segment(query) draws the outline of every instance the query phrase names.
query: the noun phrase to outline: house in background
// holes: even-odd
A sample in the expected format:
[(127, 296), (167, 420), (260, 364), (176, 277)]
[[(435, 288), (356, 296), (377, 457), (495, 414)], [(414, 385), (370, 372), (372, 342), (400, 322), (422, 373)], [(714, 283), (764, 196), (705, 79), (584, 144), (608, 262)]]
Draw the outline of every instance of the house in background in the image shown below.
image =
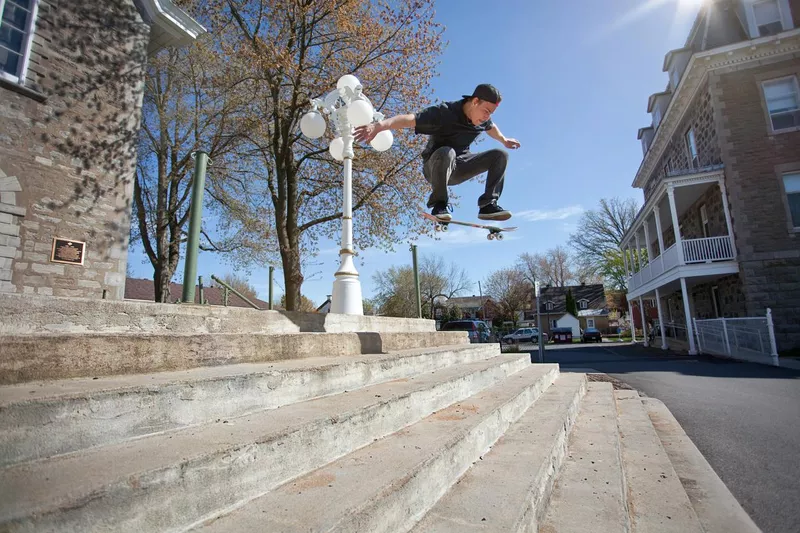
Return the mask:
[[(207, 305), (221, 306), (242, 307), (253, 308), (248, 303), (229, 290), (226, 298), (224, 287), (208, 286), (203, 288), (203, 299)], [(155, 297), (154, 283), (152, 279), (145, 279), (127, 278), (125, 285), (125, 299), (153, 302)], [(170, 294), (176, 295), (182, 295), (184, 285), (177, 283), (170, 283)], [(269, 310), (269, 303), (257, 298), (247, 298), (262, 310)], [(200, 302), (200, 287), (196, 285), (194, 302)], [(180, 296), (174, 300), (180, 302)], [(273, 309), (278, 310), (274, 305)]]
[(187, 46), (206, 30), (169, 0), (0, 0), (0, 170), (0, 292), (116, 299), (123, 299), (138, 139), (144, 90), (145, 66), (148, 58), (165, 46)]
[(466, 319), (475, 319), (491, 321), (493, 314), (494, 307), (491, 298), (487, 296), (479, 296), (474, 295), (467, 297), (454, 297), (450, 298), (445, 302), (448, 307), (457, 306), (462, 312), (462, 317)]
[(690, 353), (697, 353), (693, 320), (721, 317), (759, 317), (761, 323), (771, 307), (779, 350), (800, 347), (800, 191), (800, 0), (717, 0), (704, 2), (683, 48), (667, 52), (662, 67), (669, 77), (665, 89), (649, 96), (647, 108), (652, 115), (651, 125), (639, 131), (644, 157), (632, 185), (643, 190), (644, 205), (620, 243), (629, 277), (627, 296), (631, 312), (641, 314), (652, 300), (656, 314), (677, 344), (684, 343)]
[[(540, 295), (538, 304), (542, 322), (543, 331), (549, 333), (555, 327), (573, 327), (573, 335), (577, 338), (580, 334), (580, 330), (584, 328), (589, 324), (604, 324), (608, 330), (608, 311), (604, 286), (600, 284), (582, 284), (580, 285), (560, 287), (546, 286), (540, 289)], [(579, 317), (576, 317), (567, 312), (566, 305), (567, 294), (570, 290), (575, 301)], [(601, 331), (606, 332), (597, 325), (587, 327), (598, 327)], [(582, 310), (585, 314), (581, 315)]]

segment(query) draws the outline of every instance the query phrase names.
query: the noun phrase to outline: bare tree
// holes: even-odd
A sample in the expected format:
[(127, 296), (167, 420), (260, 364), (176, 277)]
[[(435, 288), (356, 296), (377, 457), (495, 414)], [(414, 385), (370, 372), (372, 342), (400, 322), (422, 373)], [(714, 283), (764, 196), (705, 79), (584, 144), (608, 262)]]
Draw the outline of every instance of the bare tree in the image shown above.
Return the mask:
[(470, 289), (473, 285), (466, 271), (454, 262), (446, 263), (441, 256), (425, 256), (420, 263), (419, 271), (421, 300), (424, 314), (425, 312), (432, 318), (431, 304), (436, 296), (443, 295), (448, 299), (462, 294)]
[(485, 294), (492, 298), (501, 317), (512, 322), (516, 326), (518, 319), (519, 312), (524, 310), (525, 306), (531, 299), (531, 286), (519, 269), (513, 268), (504, 268), (491, 273), (485, 282)]
[(516, 268), (522, 272), (526, 279), (532, 283), (538, 281), (542, 281), (542, 267), (546, 262), (542, 254), (536, 253), (531, 254), (526, 252), (517, 257)]
[(539, 265), (542, 278), (546, 284), (559, 287), (563, 287), (575, 280), (575, 274), (573, 270), (572, 260), (567, 249), (562, 246), (558, 246), (548, 250), (540, 259)]
[(571, 242), (580, 264), (586, 272), (602, 276), (616, 288), (625, 290), (626, 284), (624, 266), (619, 248), (623, 236), (630, 228), (636, 217), (638, 209), (636, 201), (632, 199), (622, 199), (615, 197), (610, 199), (601, 199), (597, 209), (584, 212), (578, 225), (579, 231), (571, 235)]

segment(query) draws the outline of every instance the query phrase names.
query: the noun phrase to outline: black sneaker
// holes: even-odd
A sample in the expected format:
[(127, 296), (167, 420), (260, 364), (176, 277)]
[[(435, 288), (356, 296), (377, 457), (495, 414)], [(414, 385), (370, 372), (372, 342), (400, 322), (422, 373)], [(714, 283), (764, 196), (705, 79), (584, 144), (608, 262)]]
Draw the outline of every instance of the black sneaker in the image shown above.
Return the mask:
[(431, 215), (443, 221), (448, 221), (452, 219), (451, 215), (448, 208), (448, 204), (444, 203), (436, 203), (431, 211)]
[(511, 212), (505, 210), (494, 202), (493, 202), (483, 207), (480, 208), (478, 218), (484, 220), (508, 220), (512, 216)]

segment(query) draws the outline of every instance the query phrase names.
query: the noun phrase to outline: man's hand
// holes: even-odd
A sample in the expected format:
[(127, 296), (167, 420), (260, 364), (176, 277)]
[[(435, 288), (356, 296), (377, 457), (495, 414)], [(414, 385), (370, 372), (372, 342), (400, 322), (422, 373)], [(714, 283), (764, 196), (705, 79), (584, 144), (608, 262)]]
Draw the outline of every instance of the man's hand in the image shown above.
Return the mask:
[(361, 142), (365, 143), (369, 143), (382, 129), (379, 122), (374, 122), (354, 129), (354, 136), (355, 140)]
[(510, 138), (506, 138), (503, 142), (504, 146), (509, 149), (516, 149), (520, 147), (521, 146), (520, 142), (515, 139)]

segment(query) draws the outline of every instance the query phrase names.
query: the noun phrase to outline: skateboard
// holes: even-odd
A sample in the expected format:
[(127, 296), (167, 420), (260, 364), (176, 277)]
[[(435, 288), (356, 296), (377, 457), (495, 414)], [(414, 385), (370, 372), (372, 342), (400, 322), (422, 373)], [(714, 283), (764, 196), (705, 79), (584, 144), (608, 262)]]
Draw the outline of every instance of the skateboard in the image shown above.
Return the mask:
[(479, 224), (454, 220), (443, 221), (424, 211), (420, 211), (422, 217), (435, 223), (435, 231), (440, 232), (438, 231), (447, 232), (449, 224), (452, 224), (488, 230), (487, 239), (490, 240), (502, 240), (503, 238), (502, 232), (509, 231), (514, 231), (518, 229), (517, 227), (502, 227), (491, 225)]

